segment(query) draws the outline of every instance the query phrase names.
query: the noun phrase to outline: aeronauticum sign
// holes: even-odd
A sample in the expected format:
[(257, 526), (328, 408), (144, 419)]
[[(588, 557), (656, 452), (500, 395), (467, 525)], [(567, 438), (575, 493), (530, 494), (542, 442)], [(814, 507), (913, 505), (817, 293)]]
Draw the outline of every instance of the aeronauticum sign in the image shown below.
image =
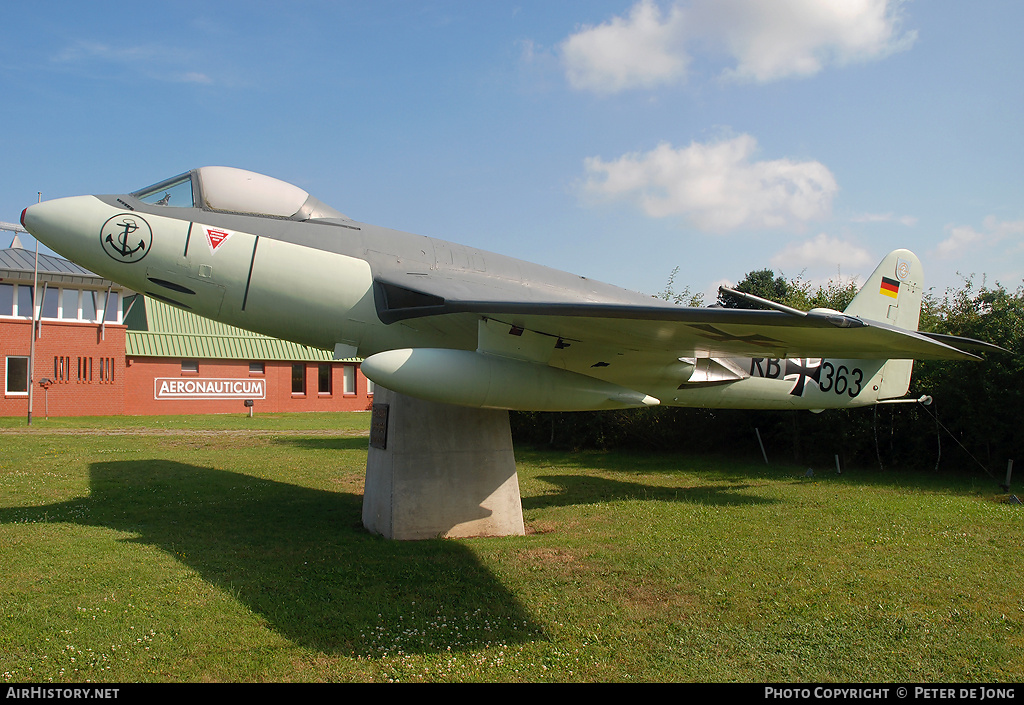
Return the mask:
[(184, 399), (264, 399), (266, 390), (265, 379), (233, 379), (201, 378), (190, 379), (174, 378), (155, 378), (155, 400)]

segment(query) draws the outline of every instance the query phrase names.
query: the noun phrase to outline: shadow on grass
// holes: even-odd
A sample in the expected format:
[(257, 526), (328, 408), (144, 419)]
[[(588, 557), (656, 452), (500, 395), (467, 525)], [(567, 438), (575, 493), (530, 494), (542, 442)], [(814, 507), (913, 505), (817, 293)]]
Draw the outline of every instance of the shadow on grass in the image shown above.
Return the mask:
[(543, 495), (523, 498), (523, 509), (532, 509), (555, 506), (566, 506), (624, 500), (644, 500), (668, 502), (677, 502), (721, 506), (739, 506), (772, 503), (776, 500), (741, 494), (743, 490), (750, 488), (751, 484), (733, 484), (717, 486), (705, 485), (694, 487), (667, 487), (573, 474), (569, 475), (542, 475), (535, 479), (560, 487), (560, 491)]
[(556, 468), (564, 468), (574, 471), (599, 471), (630, 474), (661, 475), (671, 475), (683, 472), (693, 472), (723, 480), (735, 479), (741, 481), (745, 479), (776, 475), (779, 469), (790, 465), (781, 463), (766, 467), (761, 460), (745, 457), (732, 457), (690, 453), (681, 451), (639, 450), (620, 449), (569, 451), (557, 450), (523, 444), (515, 447), (517, 462)]
[[(944, 494), (969, 495), (1000, 493), (1003, 475), (985, 474), (976, 468), (964, 466), (941, 470), (918, 469), (889, 464), (882, 470), (876, 465), (842, 465), (842, 473), (837, 473), (834, 461), (800, 463), (781, 461), (765, 465), (761, 458), (662, 451), (631, 451), (621, 450), (572, 452), (525, 446), (516, 448), (517, 461), (556, 471), (563, 470), (570, 474), (599, 472), (618, 476), (638, 474), (669, 477), (682, 473), (693, 473), (708, 481), (737, 484), (754, 483), (764, 480), (776, 482), (782, 479), (795, 483), (828, 482), (875, 487), (911, 488)], [(807, 477), (807, 470), (813, 471), (813, 476)]]
[(276, 437), (271, 440), (276, 445), (286, 445), (308, 450), (321, 450), (328, 451), (337, 450), (366, 451), (368, 444), (368, 438), (364, 436), (340, 437), (335, 436), (321, 437), (299, 436), (295, 437)]
[[(462, 543), (445, 540), (395, 542), (368, 534), (361, 524), (361, 497), (355, 494), (327, 492), (206, 467), (155, 459), (96, 463), (90, 466), (90, 496), (48, 506), (0, 509), (0, 523), (56, 522), (105, 527), (136, 535), (127, 541), (156, 546), (197, 571), (204, 580), (229, 592), (287, 638), (302, 645), (332, 653), (374, 656), (400, 648), (408, 654), (481, 647), (490, 642), (517, 643), (542, 639), (541, 629), (516, 599)], [(326, 444), (349, 443), (349, 439), (324, 439)]]

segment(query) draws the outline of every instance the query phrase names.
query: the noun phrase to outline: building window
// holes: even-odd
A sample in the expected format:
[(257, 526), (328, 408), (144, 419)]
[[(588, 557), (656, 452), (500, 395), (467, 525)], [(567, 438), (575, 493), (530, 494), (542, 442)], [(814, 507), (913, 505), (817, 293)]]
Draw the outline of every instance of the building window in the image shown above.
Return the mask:
[(71, 377), (71, 366), (70, 368), (71, 358), (68, 356), (56, 356), (54, 359), (54, 377), (56, 382), (66, 383), (70, 381)]
[(120, 310), (119, 294), (116, 292), (110, 292), (106, 297), (104, 307), (104, 318), (105, 322), (114, 323), (118, 323)]
[(10, 395), (28, 395), (28, 373), (29, 357), (6, 357), (6, 385), (5, 392)]
[(114, 379), (114, 358), (100, 358), (99, 367), (99, 382), (113, 383)]
[(305, 363), (292, 363), (292, 394), (305, 394)]
[(25, 285), (17, 285), (17, 311), (15, 315), (26, 318), (33, 318), (32, 303), (32, 287)]
[(93, 357), (78, 357), (79, 367), (79, 382), (91, 382), (93, 378)]
[(249, 374), (265, 374), (265, 363), (261, 361), (257, 362), (249, 362)]
[(356, 394), (356, 383), (355, 366), (351, 365), (345, 365), (343, 368), (343, 394)]
[(0, 316), (12, 316), (14, 313), (14, 284), (0, 283)]
[(78, 357), (78, 382), (88, 382), (92, 381), (92, 357)]
[(332, 394), (332, 365), (329, 363), (320, 363), (318, 366), (318, 393), (322, 395), (328, 395)]
[(181, 373), (198, 373), (199, 369), (198, 360), (182, 360), (181, 365)]
[(61, 302), (62, 300), (60, 317), (63, 319), (76, 320), (79, 318), (79, 290), (75, 289), (66, 289), (62, 289)]
[(81, 304), (81, 319), (88, 321), (95, 322), (97, 315), (97, 306), (96, 302), (97, 292), (89, 290), (83, 290)]
[(49, 287), (44, 285), (42, 292), (42, 305), (40, 315), (41, 318), (45, 318), (54, 319), (58, 318), (59, 306), (59, 288)]

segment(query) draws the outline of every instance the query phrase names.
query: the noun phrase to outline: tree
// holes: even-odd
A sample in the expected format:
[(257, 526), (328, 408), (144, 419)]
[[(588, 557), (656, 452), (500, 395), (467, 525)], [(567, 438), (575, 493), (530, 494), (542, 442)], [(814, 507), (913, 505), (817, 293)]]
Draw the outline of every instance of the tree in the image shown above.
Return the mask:
[(685, 286), (682, 291), (675, 292), (675, 280), (679, 271), (679, 266), (672, 270), (665, 287), (658, 297), (667, 301), (684, 306), (691, 307), (699, 307), (703, 305), (704, 293), (694, 293), (689, 286)]
[[(739, 291), (777, 302), (783, 302), (788, 299), (790, 291), (790, 285), (781, 275), (777, 276), (771, 268), (749, 272), (734, 288)], [(733, 296), (725, 292), (719, 292), (718, 303), (722, 306), (728, 308), (766, 308), (760, 305), (751, 303)]]
[(838, 311), (844, 311), (849, 305), (860, 289), (856, 279), (851, 279), (843, 283), (841, 276), (836, 279), (831, 279), (823, 285), (815, 286), (806, 280), (799, 277), (788, 282), (787, 297), (782, 303), (801, 310), (809, 310), (813, 308), (826, 308)]
[(922, 312), (922, 329), (995, 343), (1007, 352), (988, 352), (981, 363), (945, 361), (923, 361), (916, 364), (912, 385), (912, 394), (929, 394), (935, 399), (934, 412), (956, 441), (948, 444), (952, 449), (950, 457), (973, 462), (963, 454), (968, 453), (991, 470), (996, 471), (1009, 459), (1024, 458), (1024, 324), (1024, 287), (1012, 293), (1001, 286), (976, 288), (972, 280), (968, 278), (960, 289), (946, 291), (942, 298), (927, 297)]
[[(758, 430), (774, 459), (831, 465), (834, 454), (841, 454), (843, 464), (876, 465), (880, 460), (887, 471), (903, 467), (942, 468), (956, 472), (979, 472), (975, 459), (999, 482), (1008, 459), (1024, 462), (1024, 363), (1024, 286), (1013, 293), (1000, 285), (977, 288), (969, 278), (961, 288), (948, 290), (942, 297), (924, 296), (920, 330), (960, 336), (995, 343), (1008, 351), (985, 354), (982, 362), (916, 361), (909, 397), (928, 395), (935, 399), (931, 408), (908, 404), (881, 405), (871, 409), (837, 409), (818, 414), (789, 411), (716, 410), (663, 407), (627, 411), (513, 414), (513, 432), (518, 440), (567, 448), (641, 448), (754, 456), (759, 455), (754, 429)], [(748, 273), (735, 288), (802, 310), (819, 307), (843, 311), (859, 290), (855, 281), (833, 280), (818, 286), (799, 278), (787, 279), (768, 268)], [(684, 305), (701, 305), (688, 288), (675, 292), (675, 269), (660, 297)], [(718, 297), (721, 305), (736, 308), (751, 306), (726, 295)]]

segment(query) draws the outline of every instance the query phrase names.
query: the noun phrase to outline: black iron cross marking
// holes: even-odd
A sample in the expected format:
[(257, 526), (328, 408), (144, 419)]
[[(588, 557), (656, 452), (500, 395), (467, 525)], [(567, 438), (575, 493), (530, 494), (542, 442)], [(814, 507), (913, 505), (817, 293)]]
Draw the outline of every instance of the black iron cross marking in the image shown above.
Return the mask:
[(720, 330), (709, 324), (699, 324), (690, 326), (701, 331), (704, 337), (721, 342), (740, 342), (749, 343), (760, 347), (767, 348), (777, 347), (781, 342), (772, 338), (759, 334), (741, 335), (739, 336), (730, 334)]
[(796, 383), (790, 394), (796, 396), (802, 396), (804, 389), (806, 379), (810, 378), (820, 385), (821, 365), (820, 359), (817, 365), (812, 367), (809, 363), (810, 358), (786, 359), (785, 376), (796, 375), (797, 377)]

